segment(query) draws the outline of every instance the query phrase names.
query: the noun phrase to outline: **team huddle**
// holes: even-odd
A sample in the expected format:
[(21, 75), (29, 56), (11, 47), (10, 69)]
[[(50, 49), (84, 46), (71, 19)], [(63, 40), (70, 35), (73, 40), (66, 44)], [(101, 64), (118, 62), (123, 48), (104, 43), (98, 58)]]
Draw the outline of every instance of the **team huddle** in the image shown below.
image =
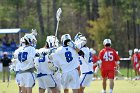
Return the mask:
[(61, 40), (61, 44), (60, 46), (59, 41), (56, 36), (50, 35), (52, 36), (47, 36), (46, 41), (44, 47), (39, 49), (35, 49), (36, 43), (37, 43), (36, 36), (37, 34), (35, 30), (33, 30), (32, 33), (26, 34), (21, 38), (20, 43), (20, 47), (14, 52), (14, 56), (12, 60), (12, 63), (11, 70), (14, 70), (16, 73), (16, 81), (19, 86), (19, 93), (32, 93), (32, 89), (35, 84), (35, 80), (37, 80), (38, 81), (39, 93), (45, 93), (45, 91), (48, 91), (48, 93), (61, 93), (61, 90), (64, 89), (64, 93), (69, 93), (69, 89), (72, 89), (73, 93), (84, 93), (84, 91), (85, 87), (90, 85), (94, 73), (93, 69), (93, 65), (97, 65), (100, 66), (101, 70), (101, 74), (103, 78), (103, 89), (102, 93), (106, 93), (106, 80), (110, 78), (110, 93), (112, 93), (114, 84), (113, 80), (115, 75), (114, 67), (116, 67), (116, 62), (119, 61), (119, 57), (115, 50), (110, 47), (111, 45), (111, 41), (110, 39), (106, 39), (103, 41), (104, 49), (100, 51), (99, 56), (100, 61), (99, 61), (95, 64), (93, 64), (92, 59), (92, 52), (87, 46), (87, 41), (86, 37), (79, 33), (75, 36), (74, 41), (72, 40), (70, 35), (66, 34), (62, 35)]

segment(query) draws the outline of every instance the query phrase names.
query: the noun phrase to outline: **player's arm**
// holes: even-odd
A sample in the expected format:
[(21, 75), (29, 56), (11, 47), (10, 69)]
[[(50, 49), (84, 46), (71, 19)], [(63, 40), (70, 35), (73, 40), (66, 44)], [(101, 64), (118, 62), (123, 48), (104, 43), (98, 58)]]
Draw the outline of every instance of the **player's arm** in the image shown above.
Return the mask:
[[(84, 57), (84, 52), (78, 48), (77, 47), (74, 43), (75, 42), (71, 41), (69, 43), (68, 41), (68, 46), (69, 46), (76, 50), (76, 51), (80, 56)], [(81, 42), (82, 46), (83, 45), (85, 44)]]

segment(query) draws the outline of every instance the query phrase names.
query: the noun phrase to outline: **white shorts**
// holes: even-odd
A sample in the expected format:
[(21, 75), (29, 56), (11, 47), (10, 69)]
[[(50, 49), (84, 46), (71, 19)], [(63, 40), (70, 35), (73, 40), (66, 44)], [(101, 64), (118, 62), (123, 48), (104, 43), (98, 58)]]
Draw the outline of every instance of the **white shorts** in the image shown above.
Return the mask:
[(20, 82), (20, 86), (23, 87), (33, 87), (35, 84), (35, 74), (33, 73), (27, 72), (25, 73), (21, 73), (20, 76), (21, 81)]
[(54, 78), (56, 82), (58, 88), (61, 89), (62, 86), (61, 81), (61, 73), (57, 72), (59, 73), (56, 73), (54, 74)]
[(44, 75), (46, 76), (42, 76), (37, 78), (38, 82), (40, 88), (44, 89), (54, 87), (58, 86), (57, 85), (54, 79), (53, 75)]
[(66, 73), (63, 73), (62, 76), (61, 82), (64, 89), (70, 89), (68, 88), (75, 89), (79, 89), (80, 88), (80, 84), (78, 71), (79, 70), (75, 69), (71, 71)]
[(93, 74), (81, 74), (80, 79), (80, 86), (84, 87), (89, 86), (92, 80)]
[(21, 80), (21, 76), (20, 75), (22, 74), (17, 73), (15, 79), (17, 84), (20, 85)]

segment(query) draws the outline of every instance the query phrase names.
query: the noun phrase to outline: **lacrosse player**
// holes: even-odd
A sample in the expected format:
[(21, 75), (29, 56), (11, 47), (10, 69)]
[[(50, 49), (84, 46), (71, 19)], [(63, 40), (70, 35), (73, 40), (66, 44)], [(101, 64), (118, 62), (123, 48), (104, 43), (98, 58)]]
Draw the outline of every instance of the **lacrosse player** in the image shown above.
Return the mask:
[[(134, 53), (132, 57), (133, 66), (135, 73), (136, 76), (135, 79), (136, 80), (140, 79), (140, 70), (139, 72), (140, 66), (140, 56), (138, 52), (138, 49), (136, 47), (134, 50)], [(137, 77), (137, 75), (138, 75), (138, 76)]]
[(118, 55), (114, 49), (112, 48), (111, 47), (111, 40), (109, 39), (105, 39), (103, 42), (104, 47), (99, 53), (99, 58), (102, 62), (101, 67), (101, 73), (103, 80), (103, 84), (102, 82), (103, 88), (102, 93), (106, 93), (106, 82), (108, 78), (110, 81), (110, 93), (114, 92), (113, 91), (114, 83), (115, 70), (114, 67), (116, 66), (115, 62), (120, 60), (119, 56)]
[(100, 63), (99, 57), (98, 59), (98, 56), (96, 56), (96, 51), (94, 49), (90, 48), (90, 49), (92, 56), (93, 68), (94, 73), (93, 76), (92, 80), (95, 80), (97, 78), (97, 74), (99, 70), (100, 66), (99, 62)]
[(86, 36), (81, 36), (80, 34), (79, 39), (76, 39), (75, 41), (76, 47), (77, 45), (79, 49), (84, 52), (84, 56), (82, 57), (83, 56), (79, 56), (80, 68), (81, 73), (80, 78), (80, 93), (84, 93), (84, 90), (86, 86), (89, 86), (92, 80), (93, 73), (93, 69), (92, 56), (90, 50), (86, 45), (87, 41), (85, 37)]
[(12, 65), (10, 67), (10, 71), (14, 71), (16, 74), (16, 79), (15, 77), (16, 81), (17, 85), (18, 84), (19, 89), (19, 93), (23, 92), (21, 91), (20, 82), (21, 78), (20, 80), (19, 67), (19, 65), (20, 63), (18, 59), (18, 54), (21, 49), (25, 46), (25, 41), (23, 36), (20, 40), (20, 45), (18, 49), (16, 50), (15, 51), (13, 55), (12, 61)]
[[(62, 71), (62, 75), (61, 82), (64, 89), (68, 89), (71, 88), (73, 91), (73, 93), (78, 93), (78, 89), (80, 88), (79, 76), (78, 71), (77, 69), (79, 65), (78, 58), (78, 54), (75, 49), (74, 49), (67, 44), (71, 41), (71, 36), (68, 34), (63, 34), (61, 38), (62, 46), (58, 48), (57, 49), (54, 54), (53, 52), (49, 57), (52, 60), (57, 60), (53, 62), (58, 62), (56, 63), (58, 67), (60, 67)], [(68, 93), (68, 91), (66, 91), (68, 90), (64, 91), (64, 93)]]
[(22, 93), (32, 93), (32, 88), (35, 84), (35, 76), (33, 72), (34, 72), (34, 64), (33, 60), (34, 62), (35, 52), (35, 48), (33, 47), (36, 43), (37, 41), (34, 35), (30, 34), (25, 34), (24, 37), (25, 42), (25, 46), (19, 51), (18, 56), (18, 60), (20, 61), (19, 66), (19, 71), (21, 82), (20, 81), (20, 85), (22, 88)]
[(49, 49), (52, 48), (54, 45), (53, 46), (54, 42), (54, 36), (47, 36), (46, 43), (45, 47), (38, 50), (39, 51), (39, 55), (41, 56), (35, 58), (35, 65), (37, 69), (37, 76), (39, 87), (39, 93), (45, 93), (46, 88), (47, 89), (50, 90), (51, 93), (57, 93), (57, 85), (54, 75), (55, 72), (58, 68), (51, 63), (49, 63), (48, 55), (51, 50)]

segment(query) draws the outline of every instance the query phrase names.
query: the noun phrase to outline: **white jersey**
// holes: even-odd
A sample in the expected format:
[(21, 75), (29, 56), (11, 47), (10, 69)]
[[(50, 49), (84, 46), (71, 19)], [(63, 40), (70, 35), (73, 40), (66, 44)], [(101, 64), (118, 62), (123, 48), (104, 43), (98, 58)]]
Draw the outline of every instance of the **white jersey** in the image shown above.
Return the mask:
[(36, 62), (39, 62), (37, 64), (39, 65), (35, 68), (37, 69), (37, 74), (53, 74), (54, 72), (53, 71), (49, 69), (48, 65), (49, 59), (48, 60), (48, 55), (47, 55), (40, 57), (36, 57), (34, 61), (36, 65)]
[[(16, 51), (15, 49), (14, 56), (15, 57), (13, 58), (18, 59), (18, 56), (19, 52), (23, 49), (23, 47), (19, 47)], [(19, 69), (20, 61), (18, 60), (17, 61), (17, 62), (13, 64), (15, 64), (15, 68), (14, 71), (19, 71), (20, 67)]]
[(93, 72), (93, 68), (92, 57), (90, 50), (88, 47), (84, 47), (80, 49), (84, 52), (84, 59), (83, 57), (79, 57), (80, 61), (80, 67), (81, 73)]
[(52, 59), (53, 57), (54, 62), (58, 62), (55, 64), (58, 64), (58, 67), (60, 67), (62, 71), (62, 73), (65, 73), (71, 71), (75, 69), (79, 66), (78, 55), (78, 53), (72, 48), (68, 46), (66, 47), (61, 46), (61, 47), (58, 48), (55, 53), (52, 54)]
[(20, 64), (19, 69), (23, 71), (27, 70), (34, 67), (34, 62), (35, 52), (35, 48), (31, 46), (26, 46), (22, 48), (18, 54), (18, 59), (20, 62)]

